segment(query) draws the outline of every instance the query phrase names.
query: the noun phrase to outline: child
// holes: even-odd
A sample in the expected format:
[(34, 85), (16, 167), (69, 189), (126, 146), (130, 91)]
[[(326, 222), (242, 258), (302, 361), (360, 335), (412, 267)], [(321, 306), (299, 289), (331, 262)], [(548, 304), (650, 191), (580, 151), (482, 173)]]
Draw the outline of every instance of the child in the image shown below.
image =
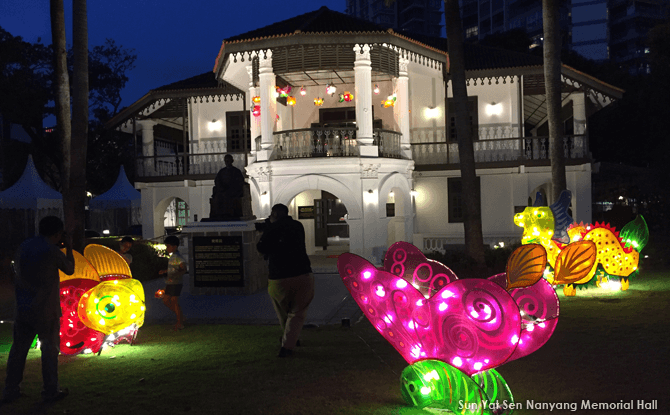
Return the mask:
[(167, 274), (165, 292), (162, 299), (165, 305), (176, 314), (177, 322), (174, 329), (179, 330), (184, 329), (182, 312), (179, 303), (179, 298), (183, 285), (183, 276), (187, 271), (186, 264), (184, 258), (179, 254), (178, 249), (180, 242), (178, 237), (172, 235), (165, 238), (166, 251), (170, 256), (167, 270), (161, 270), (158, 274)]

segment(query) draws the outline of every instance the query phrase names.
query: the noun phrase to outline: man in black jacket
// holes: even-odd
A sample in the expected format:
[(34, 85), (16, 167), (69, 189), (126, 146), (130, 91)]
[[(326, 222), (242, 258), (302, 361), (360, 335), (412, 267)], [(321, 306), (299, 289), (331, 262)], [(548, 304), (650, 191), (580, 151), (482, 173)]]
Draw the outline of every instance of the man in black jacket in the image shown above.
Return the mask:
[(282, 204), (277, 204), (272, 207), (269, 223), (257, 244), (257, 249), (268, 259), (269, 275), (268, 291), (279, 319), (280, 324), (284, 332), (281, 341), (281, 347), (278, 356), (283, 357), (291, 356), (300, 335), (305, 319), (308, 307), (314, 297), (314, 279), (309, 258), (306, 253), (305, 242), (305, 232), (302, 224), (288, 215), (288, 208)]
[[(41, 345), (42, 374), (44, 385), (42, 396), (45, 402), (57, 401), (67, 396), (69, 390), (59, 388), (58, 377), (58, 361), (60, 338), (59, 334), (61, 313), (60, 300), (60, 281), (59, 270), (68, 275), (73, 275), (75, 267), (70, 236), (64, 234), (62, 221), (56, 216), (47, 216), (39, 222), (39, 236), (27, 240), (22, 243), (16, 255), (16, 279), (15, 283), (16, 301), (16, 316), (13, 329), (13, 342), (7, 361), (7, 374), (3, 396), (3, 403), (10, 403), (21, 396), (20, 385), (22, 381), (26, 358), (34, 337), (38, 335)], [(61, 241), (65, 244), (66, 254), (62, 253), (58, 246)]]

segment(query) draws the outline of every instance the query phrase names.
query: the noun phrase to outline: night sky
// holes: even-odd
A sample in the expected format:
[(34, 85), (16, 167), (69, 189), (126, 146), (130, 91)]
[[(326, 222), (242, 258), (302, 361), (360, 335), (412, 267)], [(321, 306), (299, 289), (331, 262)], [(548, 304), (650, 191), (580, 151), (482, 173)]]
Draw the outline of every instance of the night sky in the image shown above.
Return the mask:
[[(240, 1), (220, 0), (197, 0), (185, 1), (163, 0), (117, 0), (109, 1), (89, 0), (88, 5), (89, 49), (104, 43), (106, 38), (114, 39), (118, 45), (134, 50), (138, 57), (135, 69), (128, 73), (130, 79), (122, 93), (122, 107), (130, 105), (151, 89), (212, 70), (222, 41), (226, 38), (315, 10), (325, 5), (332, 10), (345, 12), (345, 0), (325, 1), (294, 0), (289, 3), (269, 0)], [(25, 41), (36, 42), (40, 37), (43, 44), (51, 44), (51, 32), (48, 0), (0, 0), (0, 26), (14, 36), (21, 36)], [(68, 45), (72, 45), (72, 1), (64, 0)]]

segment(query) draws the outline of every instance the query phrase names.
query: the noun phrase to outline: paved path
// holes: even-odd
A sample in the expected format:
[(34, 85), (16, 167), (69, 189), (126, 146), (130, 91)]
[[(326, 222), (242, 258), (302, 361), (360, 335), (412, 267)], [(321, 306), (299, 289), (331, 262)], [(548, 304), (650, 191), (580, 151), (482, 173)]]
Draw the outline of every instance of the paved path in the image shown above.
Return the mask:
[[(250, 295), (191, 295), (189, 283), (185, 280), (185, 287), (180, 298), (180, 303), (188, 324), (201, 322), (208, 323), (254, 324), (277, 324), (277, 318), (266, 290)], [(336, 268), (336, 258), (329, 258), (324, 255), (311, 256), (312, 265), (315, 275), (315, 296), (307, 315), (306, 324), (322, 325), (327, 324), (341, 324), (342, 318), (357, 319), (360, 315), (360, 311), (342, 282)], [(163, 305), (161, 300), (154, 297), (156, 290), (164, 287), (164, 279), (159, 279), (144, 283), (147, 310), (144, 322), (149, 324), (173, 322), (175, 318), (169, 310)], [(14, 303), (13, 288), (9, 285), (0, 285), (0, 320), (12, 320)], [(190, 278), (187, 274), (184, 279)]]

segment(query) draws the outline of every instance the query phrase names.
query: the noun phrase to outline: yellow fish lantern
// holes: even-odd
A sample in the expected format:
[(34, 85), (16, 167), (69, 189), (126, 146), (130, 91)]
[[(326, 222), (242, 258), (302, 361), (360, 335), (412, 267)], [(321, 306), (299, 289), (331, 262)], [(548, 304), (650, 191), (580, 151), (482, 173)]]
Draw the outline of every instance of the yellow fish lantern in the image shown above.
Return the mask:
[(83, 324), (88, 327), (106, 334), (111, 334), (134, 324), (138, 327), (143, 326), (146, 307), (143, 287), (139, 281), (132, 279), (124, 279), (120, 280), (103, 281), (85, 293), (79, 300), (78, 315)]
[[(75, 269), (73, 275), (67, 275), (59, 270), (60, 282), (77, 279), (84, 279), (96, 281), (100, 281), (99, 275), (97, 271), (91, 263), (83, 256), (78, 252), (73, 250), (73, 253), (75, 265)], [(66, 253), (66, 249), (64, 248), (60, 250), (64, 253)]]
[(296, 104), (296, 100), (295, 97), (291, 96), (288, 96), (287, 99), (287, 105), (294, 106)]
[(99, 276), (101, 281), (113, 279), (121, 279), (132, 278), (132, 273), (127, 263), (120, 254), (113, 250), (102, 245), (90, 244), (84, 250), (84, 256), (96, 270)]

